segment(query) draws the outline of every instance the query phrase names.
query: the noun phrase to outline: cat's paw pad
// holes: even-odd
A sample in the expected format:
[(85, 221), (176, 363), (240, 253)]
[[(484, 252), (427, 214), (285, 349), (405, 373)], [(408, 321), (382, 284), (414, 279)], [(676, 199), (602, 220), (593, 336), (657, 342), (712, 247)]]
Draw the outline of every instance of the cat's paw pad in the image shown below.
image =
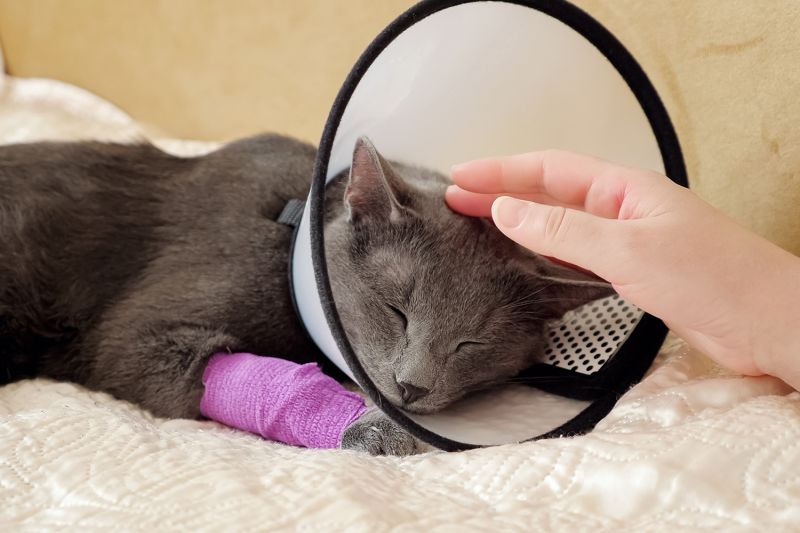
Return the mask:
[(392, 455), (403, 456), (415, 454), (421, 451), (416, 439), (398, 424), (376, 409), (368, 412), (346, 429), (342, 438), (341, 448), (346, 449), (366, 452), (372, 455)]

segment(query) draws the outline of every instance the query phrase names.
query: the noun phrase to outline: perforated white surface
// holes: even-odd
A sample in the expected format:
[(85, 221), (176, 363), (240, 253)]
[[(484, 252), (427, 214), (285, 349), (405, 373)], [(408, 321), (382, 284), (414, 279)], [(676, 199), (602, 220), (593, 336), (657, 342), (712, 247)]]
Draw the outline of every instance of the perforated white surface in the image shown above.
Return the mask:
[(548, 342), (545, 352), (545, 363), (587, 375), (594, 374), (616, 354), (618, 350), (627, 339), (642, 316), (644, 312), (616, 295), (589, 303), (568, 313), (559, 321), (553, 322), (548, 329)]

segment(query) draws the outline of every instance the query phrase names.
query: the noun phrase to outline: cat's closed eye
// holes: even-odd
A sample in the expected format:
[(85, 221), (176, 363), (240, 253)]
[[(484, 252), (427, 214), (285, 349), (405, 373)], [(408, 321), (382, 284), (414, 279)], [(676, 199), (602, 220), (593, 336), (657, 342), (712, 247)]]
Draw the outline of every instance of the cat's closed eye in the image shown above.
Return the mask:
[(465, 349), (466, 349), (483, 345), (484, 343), (476, 341), (461, 341), (456, 347), (455, 352), (459, 352)]
[(387, 306), (390, 310), (398, 319), (402, 325), (403, 329), (407, 329), (408, 321), (406, 315), (398, 308), (395, 306), (387, 303)]

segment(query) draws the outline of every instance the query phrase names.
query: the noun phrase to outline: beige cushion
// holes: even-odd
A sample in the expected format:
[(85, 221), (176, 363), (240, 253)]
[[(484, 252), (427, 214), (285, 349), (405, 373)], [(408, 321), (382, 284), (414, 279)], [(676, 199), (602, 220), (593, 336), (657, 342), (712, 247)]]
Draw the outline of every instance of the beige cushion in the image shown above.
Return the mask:
[[(84, 0), (80, 2), (0, 0), (0, 33), (9, 70), (14, 75), (54, 77), (94, 91), (165, 134), (187, 138), (228, 139), (263, 130), (275, 130), (317, 142), (333, 98), (353, 62), (377, 32), (412, 2), (405, 0), (291, 1), (193, 0)], [(660, 93), (676, 127), (687, 163), (691, 184), (698, 193), (752, 229), (800, 255), (800, 46), (800, 4), (794, 0), (763, 2), (712, 0), (679, 3), (671, 0), (575, 0), (581, 6), (610, 29), (638, 59)]]
[(747, 226), (796, 254), (800, 254), (800, 31), (800, 4), (794, 0), (763, 2), (720, 0), (688, 1), (654, 0), (578, 0), (578, 4), (609, 28), (631, 51), (646, 71), (662, 97), (676, 127), (688, 168), (691, 187), (702, 196)]

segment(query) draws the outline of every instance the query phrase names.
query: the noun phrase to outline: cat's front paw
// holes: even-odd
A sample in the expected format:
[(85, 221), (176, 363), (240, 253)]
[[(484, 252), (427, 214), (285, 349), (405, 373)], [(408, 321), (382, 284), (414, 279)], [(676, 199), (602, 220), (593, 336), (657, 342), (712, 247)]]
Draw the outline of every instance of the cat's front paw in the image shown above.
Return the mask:
[(403, 456), (415, 454), (421, 451), (420, 443), (407, 431), (379, 410), (373, 408), (348, 427), (343, 434), (341, 448), (346, 449), (366, 452), (372, 455), (392, 455)]

